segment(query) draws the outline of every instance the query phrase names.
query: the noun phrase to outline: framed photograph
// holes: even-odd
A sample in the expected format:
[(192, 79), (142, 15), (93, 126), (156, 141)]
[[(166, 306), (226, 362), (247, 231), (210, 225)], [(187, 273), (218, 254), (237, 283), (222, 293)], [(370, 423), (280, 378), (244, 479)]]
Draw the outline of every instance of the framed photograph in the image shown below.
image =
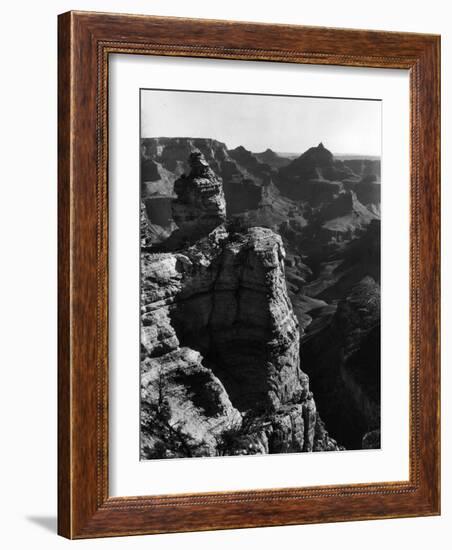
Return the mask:
[(432, 515), (440, 514), (439, 235), (440, 206), (439, 37), (430, 35), (80, 12), (59, 15), (59, 429), (59, 533), (67, 539)]

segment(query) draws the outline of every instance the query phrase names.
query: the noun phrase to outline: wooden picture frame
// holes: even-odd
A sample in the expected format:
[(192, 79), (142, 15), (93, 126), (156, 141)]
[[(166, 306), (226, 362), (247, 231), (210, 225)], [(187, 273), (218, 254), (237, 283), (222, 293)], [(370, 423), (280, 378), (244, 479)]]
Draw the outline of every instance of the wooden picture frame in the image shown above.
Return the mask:
[[(389, 518), (436, 515), (440, 513), (440, 338), (440, 273), (440, 37), (432, 35), (278, 25), (82, 12), (69, 12), (59, 16), (58, 173), (58, 207), (59, 211), (58, 278), (59, 307), (58, 326), (58, 410), (58, 533), (69, 538), (80, 538)], [(197, 57), (384, 68), (409, 69), (410, 78), (411, 140), (410, 159), (410, 432), (409, 481), (264, 490), (135, 497), (110, 497), (108, 490), (108, 110), (108, 61), (111, 53)]]

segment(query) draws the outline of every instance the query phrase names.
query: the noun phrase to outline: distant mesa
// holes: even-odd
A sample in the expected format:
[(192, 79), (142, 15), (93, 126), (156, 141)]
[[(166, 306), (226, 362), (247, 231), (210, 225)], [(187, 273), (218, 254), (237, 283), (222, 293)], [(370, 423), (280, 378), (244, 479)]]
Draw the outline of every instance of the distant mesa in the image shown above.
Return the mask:
[(289, 165), (292, 159), (278, 154), (268, 147), (264, 152), (260, 153), (254, 153), (254, 155), (259, 161), (269, 165), (275, 168), (279, 168)]
[(242, 146), (239, 146), (234, 149), (227, 151), (232, 158), (251, 172), (262, 172), (262, 164), (256, 157), (253, 153)]
[(280, 169), (280, 173), (282, 177), (293, 179), (294, 178), (301, 182), (310, 180), (325, 181), (340, 181), (356, 177), (352, 169), (345, 165), (340, 161), (335, 161), (332, 153), (320, 142), (317, 147), (312, 147), (295, 159), (288, 165)]

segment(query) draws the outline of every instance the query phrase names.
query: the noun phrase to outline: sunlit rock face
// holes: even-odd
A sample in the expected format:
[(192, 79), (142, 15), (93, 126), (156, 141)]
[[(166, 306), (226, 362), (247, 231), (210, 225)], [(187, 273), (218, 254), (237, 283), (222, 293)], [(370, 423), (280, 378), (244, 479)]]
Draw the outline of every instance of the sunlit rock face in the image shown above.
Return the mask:
[(233, 407), (221, 382), (212, 372), (202, 364), (202, 358), (198, 351), (185, 347), (177, 347), (171, 351), (157, 358), (146, 358), (142, 361), (141, 376), (141, 420), (142, 424), (141, 443), (141, 454), (143, 458), (161, 458), (207, 456), (215, 456), (224, 432), (240, 429), (242, 422), (241, 414)]
[(254, 228), (242, 235), (228, 233), (223, 227), (219, 227), (205, 238), (186, 250), (175, 253), (145, 255), (142, 265), (142, 343), (146, 356), (152, 357), (173, 349), (181, 344), (198, 349), (212, 369), (224, 382), (233, 403), (242, 411), (257, 405), (269, 410), (307, 393), (307, 380), (300, 372), (298, 324), (287, 295), (284, 277), (284, 252), (280, 237), (268, 229)]
[(226, 221), (226, 206), (221, 177), (219, 179), (210, 168), (200, 151), (191, 153), (189, 158), (190, 172), (187, 176), (183, 175), (174, 182), (174, 190), (176, 197), (172, 202), (172, 217), (179, 230), (173, 234), (171, 245), (174, 249), (184, 245), (191, 244), (211, 231)]
[(300, 368), (299, 327), (287, 291), (285, 275), (285, 252), (281, 237), (269, 228), (255, 227), (234, 231), (225, 225), (226, 211), (221, 179), (214, 174), (200, 153), (190, 155), (190, 174), (177, 180), (174, 187), (177, 196), (173, 204), (173, 219), (179, 228), (162, 245), (163, 252), (157, 253), (144, 248), (141, 265), (142, 439), (142, 458), (159, 458), (185, 456), (213, 456), (225, 454), (251, 454), (324, 450), (336, 450), (340, 447), (328, 435), (318, 415), (307, 377)]
[[(248, 454), (256, 452), (297, 452), (314, 450), (317, 416), (307, 377), (300, 368), (298, 324), (287, 295), (284, 276), (284, 252), (280, 238), (269, 229), (255, 228), (242, 235), (230, 234), (220, 226), (195, 245), (177, 253), (145, 254), (142, 265), (142, 406), (146, 436), (143, 440), (144, 457), (154, 457), (170, 436), (155, 409), (160, 394), (164, 395), (165, 413), (172, 423), (176, 423), (187, 448), (193, 456), (224, 454)], [(186, 456), (184, 448), (180, 446), (169, 451), (169, 456)], [(242, 430), (242, 415), (253, 418)], [(339, 448), (326, 436), (327, 447)]]
[[(380, 208), (379, 161), (366, 159), (338, 160), (322, 144), (301, 154), (282, 159), (271, 151), (255, 155), (241, 146), (231, 150), (214, 139), (158, 138), (145, 141), (141, 224), (143, 313), (142, 317), (143, 417), (143, 456), (192, 456), (333, 450), (340, 447), (329, 436), (318, 412), (334, 437), (348, 448), (374, 448), (379, 446), (379, 385), (380, 381), (379, 330)], [(156, 407), (156, 380), (165, 379), (163, 406)], [(171, 447), (171, 429), (179, 442)], [(310, 376), (315, 399), (310, 391), (306, 371)], [(163, 369), (166, 374), (156, 378), (155, 372)]]
[(284, 253), (280, 237), (270, 230), (262, 228), (253, 228), (242, 234), (229, 234), (223, 229), (217, 230), (184, 254), (183, 268), (184, 276), (181, 290), (178, 296), (179, 304), (172, 317), (174, 326), (183, 342), (200, 350), (213, 370), (223, 381), (233, 402), (242, 410), (252, 407), (274, 408), (289, 400), (302, 391), (300, 379), (298, 325), (287, 296), (284, 277)]

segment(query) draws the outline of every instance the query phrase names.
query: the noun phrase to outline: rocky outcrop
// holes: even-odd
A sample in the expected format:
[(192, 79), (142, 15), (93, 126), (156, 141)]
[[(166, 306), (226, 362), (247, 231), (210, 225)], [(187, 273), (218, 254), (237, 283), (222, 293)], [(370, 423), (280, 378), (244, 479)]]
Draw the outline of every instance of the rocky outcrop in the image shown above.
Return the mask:
[[(142, 302), (145, 306), (142, 315), (142, 343), (146, 354), (152, 357), (161, 350), (171, 349), (175, 341), (197, 348), (211, 365), (212, 370), (220, 374), (234, 403), (243, 410), (251, 404), (260, 403), (264, 409), (274, 409), (306, 392), (307, 378), (302, 376), (299, 365), (298, 325), (286, 293), (283, 267), (284, 253), (280, 237), (265, 228), (254, 228), (242, 235), (229, 235), (223, 227), (219, 227), (204, 239), (185, 251), (172, 254), (146, 255), (142, 262)], [(161, 326), (164, 319), (164, 329), (159, 332), (156, 327)]]
[[(284, 277), (284, 252), (280, 238), (269, 229), (255, 228), (242, 235), (229, 234), (222, 226), (191, 247), (178, 253), (144, 254), (142, 261), (142, 344), (143, 456), (154, 457), (171, 437), (170, 426), (177, 427), (178, 437), (190, 451), (191, 455), (246, 454), (257, 452), (284, 452), (313, 451), (316, 431), (316, 409), (307, 378), (300, 368), (298, 324), (287, 295)], [(168, 456), (187, 456), (181, 443), (175, 448), (171, 448)], [(161, 410), (154, 407), (159, 399), (165, 402), (164, 416), (168, 426), (160, 420)], [(247, 415), (254, 420), (242, 426), (242, 415)], [(328, 438), (328, 446), (337, 449), (337, 444)]]
[(211, 370), (203, 366), (201, 355), (193, 349), (175, 346), (173, 350), (159, 357), (153, 358), (148, 356), (142, 361), (141, 374), (141, 429), (141, 453), (144, 458), (167, 458), (185, 456), (214, 456), (223, 433), (241, 426), (241, 415), (232, 405), (222, 383), (213, 374)]
[[(174, 424), (194, 455), (244, 454), (337, 449), (339, 445), (328, 435), (319, 413), (333, 437), (348, 448), (377, 446), (379, 424), (378, 395), (379, 355), (379, 312), (375, 310), (374, 325), (359, 334), (352, 330), (355, 348), (347, 354), (348, 325), (342, 317), (345, 303), (362, 285), (373, 297), (380, 285), (380, 184), (366, 179), (379, 169), (379, 161), (349, 163), (347, 158), (337, 159), (321, 144), (291, 161), (286, 158), (279, 170), (263, 157), (240, 147), (229, 151), (225, 144), (212, 139), (156, 138), (143, 141), (142, 164), (147, 181), (142, 186), (142, 237), (143, 313), (142, 322), (143, 363), (169, 355), (187, 371), (193, 368), (194, 378), (214, 387), (218, 408), (207, 404), (198, 384), (191, 384), (167, 367), (169, 393), (179, 396), (187, 404), (186, 415)], [(155, 396), (151, 381), (142, 409), (146, 426), (160, 426), (160, 436), (154, 434), (147, 444), (143, 456), (157, 456), (169, 439), (169, 427), (162, 421), (151, 423), (155, 410), (147, 411)], [(356, 311), (370, 309), (364, 298), (361, 304), (352, 298), (351, 319)], [(164, 296), (149, 294), (153, 279), (163, 278), (155, 288), (165, 289)], [(180, 444), (168, 456), (185, 456)], [(301, 361), (293, 340), (301, 339)], [(310, 392), (306, 371), (310, 376), (315, 399)], [(215, 423), (207, 411), (218, 410)], [(274, 334), (272, 325), (282, 325)], [(169, 419), (176, 417), (161, 409)], [(177, 409), (175, 400), (169, 409)]]
[(167, 249), (176, 249), (193, 243), (226, 221), (226, 206), (221, 177), (217, 177), (210, 168), (201, 152), (195, 151), (190, 154), (189, 161), (190, 171), (188, 175), (183, 174), (174, 184), (174, 191), (176, 196), (171, 202), (172, 219), (178, 228), (162, 246)]
[(197, 239), (193, 244), (165, 254), (143, 251), (141, 264), (142, 436), (142, 454), (143, 458), (312, 451), (339, 449), (337, 443), (328, 436), (320, 422), (307, 377), (300, 366), (298, 322), (288, 297), (285, 278), (285, 253), (281, 237), (268, 228), (254, 227), (238, 232), (229, 232), (223, 223), (224, 206), (221, 202), (221, 183), (210, 170), (200, 154), (191, 155), (191, 173), (176, 184), (175, 218), (182, 232), (188, 223), (190, 236), (195, 223)]
[(263, 186), (268, 185), (276, 171), (265, 163), (259, 162), (251, 152), (242, 147), (228, 151), (225, 144), (213, 139), (189, 138), (146, 138), (142, 140), (141, 161), (142, 189), (142, 199), (149, 211), (151, 223), (159, 225), (152, 213), (159, 213), (159, 205), (153, 206), (154, 201), (160, 201), (164, 198), (170, 202), (175, 198), (175, 182), (185, 173), (189, 173), (191, 168), (187, 160), (193, 152), (199, 151), (211, 170), (217, 178), (223, 181), (223, 188), (229, 213), (232, 215), (259, 208), (260, 203), (264, 200)]
[(207, 163), (201, 152), (192, 152), (189, 158), (190, 172), (188, 176), (183, 175), (174, 183), (174, 190), (177, 197), (172, 203), (173, 220), (181, 230), (190, 233), (194, 226), (200, 227), (201, 234), (206, 234), (226, 220), (226, 207), (221, 179), (216, 176)]

